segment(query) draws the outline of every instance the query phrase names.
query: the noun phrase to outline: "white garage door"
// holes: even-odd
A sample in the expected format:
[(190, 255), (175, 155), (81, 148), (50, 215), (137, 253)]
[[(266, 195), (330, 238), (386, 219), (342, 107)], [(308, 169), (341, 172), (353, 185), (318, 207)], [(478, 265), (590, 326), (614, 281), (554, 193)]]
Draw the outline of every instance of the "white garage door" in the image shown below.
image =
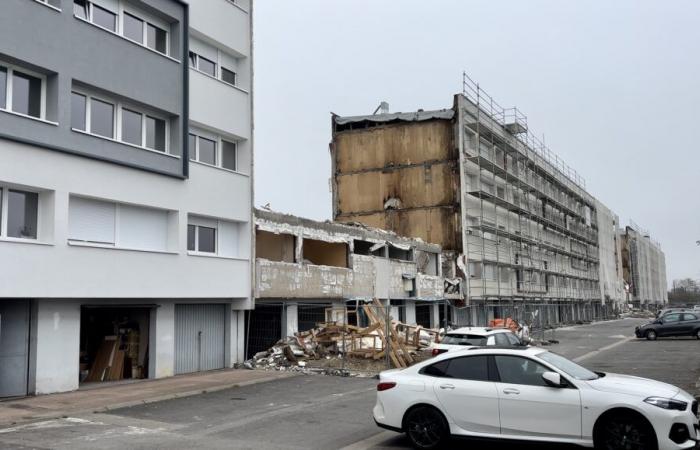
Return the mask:
[(175, 373), (180, 374), (225, 368), (225, 339), (226, 305), (220, 304), (176, 304), (175, 309)]

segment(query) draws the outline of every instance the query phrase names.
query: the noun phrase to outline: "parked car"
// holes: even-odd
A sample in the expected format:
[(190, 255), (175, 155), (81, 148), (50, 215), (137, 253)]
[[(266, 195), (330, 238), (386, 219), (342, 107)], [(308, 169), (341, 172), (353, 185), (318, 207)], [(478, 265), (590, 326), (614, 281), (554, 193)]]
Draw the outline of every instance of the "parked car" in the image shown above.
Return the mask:
[(688, 311), (691, 311), (684, 308), (665, 308), (660, 310), (659, 310), (656, 315), (657, 318), (663, 317), (667, 314), (672, 313), (680, 313)]
[(415, 448), (429, 450), (443, 447), (451, 436), (460, 436), (511, 440), (574, 444), (601, 449), (670, 450), (695, 448), (698, 433), (697, 402), (690, 394), (674, 386), (649, 379), (591, 371), (557, 354), (535, 347), (505, 349), (482, 347), (448, 352), (405, 369), (388, 370), (380, 374), (373, 416), (378, 426), (406, 434)]
[(429, 348), (433, 356), (450, 351), (463, 349), (467, 346), (488, 346), (511, 347), (518, 347), (523, 345), (521, 341), (510, 329), (502, 328), (476, 327), (464, 327), (448, 331), (443, 337), (440, 342), (432, 344)]
[(645, 338), (649, 340), (655, 340), (659, 337), (678, 336), (694, 336), (700, 340), (700, 313), (683, 312), (683, 313), (674, 312), (666, 314), (642, 326), (635, 327), (635, 335), (639, 338)]

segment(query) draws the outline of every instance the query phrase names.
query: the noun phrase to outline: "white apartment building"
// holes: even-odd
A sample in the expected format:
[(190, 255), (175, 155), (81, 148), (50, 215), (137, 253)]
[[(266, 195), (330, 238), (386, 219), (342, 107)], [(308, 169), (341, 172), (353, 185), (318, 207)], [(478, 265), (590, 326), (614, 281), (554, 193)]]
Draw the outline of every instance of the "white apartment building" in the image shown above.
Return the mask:
[(0, 20), (0, 327), (0, 397), (78, 390), (81, 383), (132, 378), (161, 378), (183, 373), (228, 367), (243, 359), (244, 311), (252, 308), (253, 175), (252, 106), (252, 0), (213, 0), (184, 2), (179, 0), (6, 0)]

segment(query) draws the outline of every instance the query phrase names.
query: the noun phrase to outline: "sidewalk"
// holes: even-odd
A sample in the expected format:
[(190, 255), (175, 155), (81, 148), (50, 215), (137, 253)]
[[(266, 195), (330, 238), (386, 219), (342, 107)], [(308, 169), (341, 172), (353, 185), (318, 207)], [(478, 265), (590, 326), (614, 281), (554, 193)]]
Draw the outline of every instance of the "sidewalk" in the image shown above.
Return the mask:
[(119, 408), (189, 396), (289, 377), (296, 375), (285, 372), (270, 372), (258, 370), (242, 370), (229, 369), (216, 371), (184, 375), (160, 379), (139, 381), (134, 383), (97, 387), (66, 393), (43, 395), (0, 402), (0, 427), (42, 419), (49, 419), (84, 413), (103, 412)]

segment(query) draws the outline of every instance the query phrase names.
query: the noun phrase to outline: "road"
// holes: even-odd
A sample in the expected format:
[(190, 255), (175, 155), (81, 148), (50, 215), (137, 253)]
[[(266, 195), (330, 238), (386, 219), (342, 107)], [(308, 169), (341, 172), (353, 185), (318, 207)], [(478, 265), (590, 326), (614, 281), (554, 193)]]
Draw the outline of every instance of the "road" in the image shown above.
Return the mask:
[[(375, 396), (375, 379), (317, 376), (296, 377), (201, 395), (112, 411), (108, 414), (91, 414), (24, 425), (0, 430), (0, 448), (23, 449), (188, 449), (193, 448), (232, 449), (301, 449), (390, 450), (410, 448), (402, 435), (378, 429), (370, 416)], [(678, 339), (650, 342), (631, 339), (634, 326), (642, 320), (627, 319), (556, 330), (555, 338), (561, 342), (550, 348), (594, 370), (634, 374), (673, 383), (694, 394), (700, 393), (696, 384), (700, 375), (700, 343), (694, 339)], [(489, 445), (493, 449), (513, 449), (512, 444), (499, 446)], [(533, 450), (546, 448), (539, 445), (516, 447)]]

